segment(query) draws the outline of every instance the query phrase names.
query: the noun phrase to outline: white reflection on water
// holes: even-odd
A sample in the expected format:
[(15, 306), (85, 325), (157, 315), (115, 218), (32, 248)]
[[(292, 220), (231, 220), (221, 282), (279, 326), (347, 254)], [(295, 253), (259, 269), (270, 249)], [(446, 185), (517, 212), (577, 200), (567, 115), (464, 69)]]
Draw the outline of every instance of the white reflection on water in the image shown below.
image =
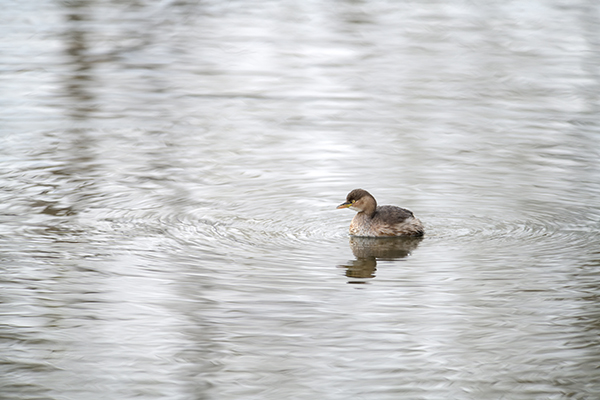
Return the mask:
[[(429, 398), (598, 398), (598, 249), (600, 211), (596, 200), (600, 194), (598, 9), (590, 2), (491, 3), (484, 5), (380, 1), (368, 2), (110, 2), (81, 0), (66, 2), (10, 3), (0, 17), (0, 32), (5, 39), (0, 138), (0, 308), (2, 341), (0, 379), (3, 395), (16, 399), (171, 398)], [(349, 190), (363, 186), (383, 202), (413, 209), (426, 225), (427, 236), (421, 241), (347, 239), (350, 216), (334, 210)]]

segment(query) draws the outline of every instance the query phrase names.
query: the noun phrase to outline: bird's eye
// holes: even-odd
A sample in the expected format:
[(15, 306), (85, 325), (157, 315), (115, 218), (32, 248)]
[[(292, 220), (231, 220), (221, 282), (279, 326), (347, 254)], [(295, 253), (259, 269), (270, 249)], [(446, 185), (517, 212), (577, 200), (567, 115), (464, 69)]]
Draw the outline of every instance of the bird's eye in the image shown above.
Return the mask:
[(354, 204), (356, 200), (352, 200), (352, 202), (351, 200), (352, 204)]

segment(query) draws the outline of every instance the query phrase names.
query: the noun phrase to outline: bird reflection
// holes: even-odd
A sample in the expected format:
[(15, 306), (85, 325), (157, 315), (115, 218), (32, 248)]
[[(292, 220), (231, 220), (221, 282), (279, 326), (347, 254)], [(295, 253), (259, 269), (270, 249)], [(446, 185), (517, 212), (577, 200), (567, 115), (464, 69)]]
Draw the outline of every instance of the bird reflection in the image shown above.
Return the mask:
[[(341, 268), (346, 268), (346, 276), (350, 278), (361, 279), (365, 279), (374, 278), (377, 264), (377, 260), (381, 260), (388, 261), (401, 259), (406, 257), (414, 250), (415, 250), (423, 237), (397, 237), (383, 238), (379, 237), (375, 238), (369, 237), (351, 237), (349, 243), (352, 251), (356, 259), (348, 262), (348, 264), (338, 266)], [(361, 284), (366, 282), (359, 280), (351, 280), (347, 283)]]

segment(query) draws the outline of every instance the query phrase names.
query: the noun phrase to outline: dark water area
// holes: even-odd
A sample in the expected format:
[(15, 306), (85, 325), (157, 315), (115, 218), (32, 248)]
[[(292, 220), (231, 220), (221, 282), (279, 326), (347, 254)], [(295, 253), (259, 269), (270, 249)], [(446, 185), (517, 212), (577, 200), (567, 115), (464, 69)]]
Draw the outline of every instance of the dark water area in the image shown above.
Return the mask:
[[(600, 9), (594, 1), (468, 2), (331, 1), (71, 1), (5, 2), (0, 17), (0, 394), (1, 399), (600, 399)], [(366, 239), (347, 236), (353, 211), (336, 209), (352, 188), (368, 189), (381, 204), (395, 204), (412, 210), (425, 224), (423, 239)]]

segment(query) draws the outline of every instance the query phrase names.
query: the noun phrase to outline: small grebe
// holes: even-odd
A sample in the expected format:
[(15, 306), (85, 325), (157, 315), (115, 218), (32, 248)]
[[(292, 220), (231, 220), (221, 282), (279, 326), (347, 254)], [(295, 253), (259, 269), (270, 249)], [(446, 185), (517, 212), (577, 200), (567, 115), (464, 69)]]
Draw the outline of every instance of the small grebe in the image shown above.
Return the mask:
[(368, 191), (361, 189), (355, 189), (348, 194), (345, 202), (337, 207), (338, 209), (345, 208), (349, 208), (358, 212), (354, 217), (350, 225), (349, 231), (350, 235), (367, 237), (414, 236), (422, 236), (424, 233), (424, 228), (421, 222), (415, 217), (411, 211), (395, 206), (386, 205), (384, 206), (378, 206), (374, 197)]

